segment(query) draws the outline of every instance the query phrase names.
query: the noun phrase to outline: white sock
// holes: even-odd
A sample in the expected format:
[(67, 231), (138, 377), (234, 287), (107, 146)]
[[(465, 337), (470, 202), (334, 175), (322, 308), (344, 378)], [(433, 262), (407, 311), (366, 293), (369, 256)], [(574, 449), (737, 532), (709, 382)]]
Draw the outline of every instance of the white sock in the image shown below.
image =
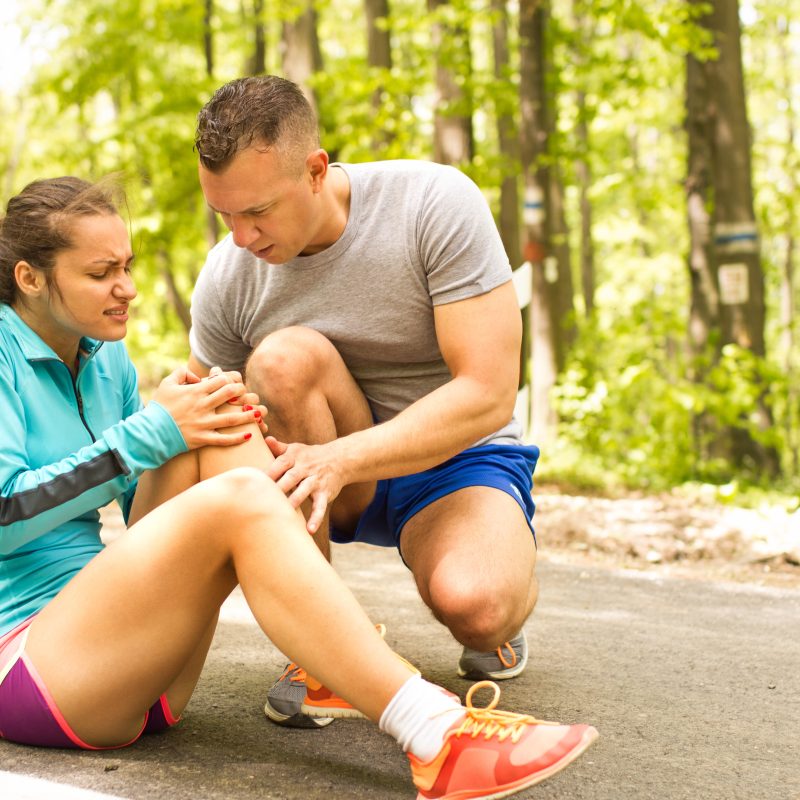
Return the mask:
[(424, 763), (434, 758), (442, 748), (445, 735), (452, 726), (464, 716), (465, 710), (454, 696), (448, 694), (440, 687), (425, 680), (419, 674), (415, 674), (404, 683), (391, 700), (379, 719), (379, 727), (396, 739), (405, 752), (410, 752)]

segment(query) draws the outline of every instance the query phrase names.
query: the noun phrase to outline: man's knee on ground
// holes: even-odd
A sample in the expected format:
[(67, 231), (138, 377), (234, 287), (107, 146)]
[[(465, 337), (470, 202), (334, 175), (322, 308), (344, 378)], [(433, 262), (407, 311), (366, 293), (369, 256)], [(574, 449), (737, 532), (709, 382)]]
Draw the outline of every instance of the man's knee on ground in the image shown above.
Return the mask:
[(478, 650), (491, 650), (516, 635), (525, 620), (527, 598), (503, 591), (501, 587), (488, 585), (477, 577), (473, 580), (462, 575), (450, 581), (446, 580), (432, 581), (429, 590), (430, 605), (436, 617), (449, 628), (455, 638), (463, 644)]
[(255, 348), (246, 365), (246, 378), (248, 386), (259, 394), (268, 405), (293, 404), (305, 397), (318, 379), (328, 360), (336, 351), (328, 339), (315, 330), (300, 326), (294, 326), (271, 333)]

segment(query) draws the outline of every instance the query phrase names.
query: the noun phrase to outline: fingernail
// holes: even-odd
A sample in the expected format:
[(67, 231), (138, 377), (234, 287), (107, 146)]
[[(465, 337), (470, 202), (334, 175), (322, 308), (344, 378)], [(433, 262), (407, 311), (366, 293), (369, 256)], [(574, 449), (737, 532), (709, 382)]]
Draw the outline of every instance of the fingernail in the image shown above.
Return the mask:
[(255, 419), (260, 420), (262, 415), (261, 414), (259, 411), (255, 411), (254, 414)]
[(244, 405), (243, 408), (244, 411), (248, 411), (253, 410), (253, 407), (250, 405)]
[(252, 433), (246, 433), (244, 436), (244, 440), (246, 441), (252, 438)]

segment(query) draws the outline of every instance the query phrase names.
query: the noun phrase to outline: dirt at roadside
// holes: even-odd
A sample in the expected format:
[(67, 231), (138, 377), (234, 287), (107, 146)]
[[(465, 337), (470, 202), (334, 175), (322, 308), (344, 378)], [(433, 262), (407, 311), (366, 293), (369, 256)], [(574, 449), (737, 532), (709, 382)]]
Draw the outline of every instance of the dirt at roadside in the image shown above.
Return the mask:
[(537, 486), (535, 493), (537, 507), (535, 525), (542, 557), (560, 561), (581, 562), (639, 569), (660, 570), (689, 576), (737, 580), (769, 585), (800, 586), (800, 510), (792, 513), (776, 508), (756, 510), (706, 503), (673, 494), (613, 498), (565, 494), (551, 486)]
[[(791, 514), (781, 509), (755, 510), (702, 502), (677, 495), (668, 494), (611, 498), (566, 494), (553, 486), (537, 485), (534, 494), (537, 506), (535, 522), (540, 558), (552, 561), (663, 572), (686, 577), (740, 581), (764, 585), (800, 588), (800, 510)], [(113, 504), (102, 510), (104, 540), (109, 541), (125, 530), (117, 506)]]

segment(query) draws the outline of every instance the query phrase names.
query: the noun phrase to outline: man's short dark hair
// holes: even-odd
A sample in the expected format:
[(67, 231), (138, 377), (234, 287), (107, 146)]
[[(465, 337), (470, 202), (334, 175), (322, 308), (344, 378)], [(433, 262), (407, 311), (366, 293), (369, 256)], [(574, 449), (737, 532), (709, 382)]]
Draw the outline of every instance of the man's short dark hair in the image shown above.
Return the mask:
[(273, 148), (289, 160), (288, 170), (302, 169), (299, 163), (294, 165), (295, 159), (305, 161), (305, 156), (319, 145), (318, 123), (311, 106), (301, 90), (295, 83), (279, 77), (270, 75), (236, 79), (220, 87), (199, 113), (195, 141), (195, 149), (203, 166), (214, 173), (224, 169), (238, 153), (253, 146), (268, 149)]

